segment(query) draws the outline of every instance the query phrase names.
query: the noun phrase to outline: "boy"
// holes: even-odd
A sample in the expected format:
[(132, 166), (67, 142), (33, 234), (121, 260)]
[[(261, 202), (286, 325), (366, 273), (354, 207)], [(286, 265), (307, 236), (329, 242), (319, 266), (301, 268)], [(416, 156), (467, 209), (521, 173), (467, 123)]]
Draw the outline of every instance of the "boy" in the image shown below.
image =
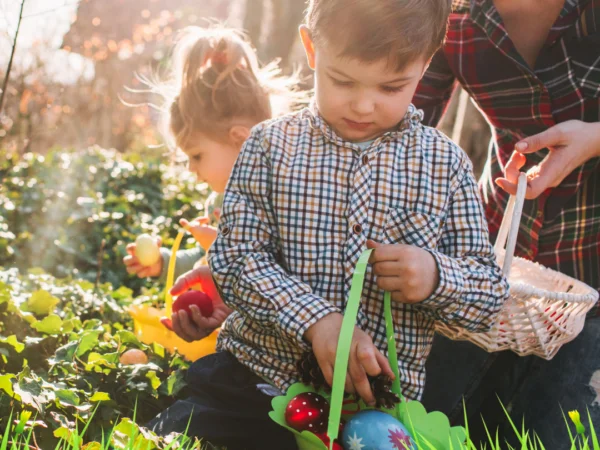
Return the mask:
[[(311, 0), (305, 25), (300, 30), (309, 65), (315, 72), (315, 101), (309, 109), (255, 126), (238, 159), (227, 187), (218, 238), (211, 249), (209, 264), (224, 301), (233, 311), (221, 328), (217, 353), (196, 362), (197, 405), (190, 429), (229, 448), (295, 448), (292, 440), (269, 422), (271, 386), (284, 391), (299, 378), (294, 365), (305, 349), (312, 349), (327, 381), (331, 383), (338, 337), (354, 265), (364, 248), (375, 248), (363, 291), (363, 301), (353, 339), (346, 388), (371, 404), (375, 402), (366, 375), (392, 374), (387, 358), (383, 304), (383, 291), (391, 291), (402, 389), (408, 399), (420, 399), (424, 383), (424, 365), (433, 337), (435, 319), (455, 323), (472, 330), (487, 330), (507, 294), (507, 285), (495, 261), (470, 164), (465, 154), (443, 134), (420, 124), (421, 114), (409, 103), (434, 51), (443, 43), (450, 6), (449, 0)], [(244, 427), (244, 442), (233, 442), (231, 436), (218, 436), (204, 423), (216, 421), (219, 416), (234, 434)]]

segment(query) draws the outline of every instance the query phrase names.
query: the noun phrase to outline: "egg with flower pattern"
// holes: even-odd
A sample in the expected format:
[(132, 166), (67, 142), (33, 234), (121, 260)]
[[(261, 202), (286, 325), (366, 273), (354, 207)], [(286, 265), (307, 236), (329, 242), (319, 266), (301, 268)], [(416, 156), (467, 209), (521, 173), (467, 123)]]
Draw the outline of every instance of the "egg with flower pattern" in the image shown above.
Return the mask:
[(402, 423), (389, 414), (380, 411), (372, 410), (358, 412), (348, 421), (344, 428), (342, 435), (342, 443), (344, 450), (416, 450), (417, 448), (410, 433)]

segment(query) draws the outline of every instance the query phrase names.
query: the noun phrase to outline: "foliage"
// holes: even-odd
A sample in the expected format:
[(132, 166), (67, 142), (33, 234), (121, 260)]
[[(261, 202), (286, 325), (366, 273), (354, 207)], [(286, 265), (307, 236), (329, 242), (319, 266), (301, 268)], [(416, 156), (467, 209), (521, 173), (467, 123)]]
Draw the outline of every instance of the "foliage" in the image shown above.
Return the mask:
[(204, 199), (208, 193), (206, 185), (196, 183), (191, 174), (166, 165), (158, 159), (142, 161), (137, 155), (122, 156), (116, 152), (92, 148), (84, 151), (75, 153), (55, 151), (45, 156), (27, 154), (22, 158), (0, 152), (0, 266), (19, 268), (22, 272), (34, 267), (39, 267), (57, 277), (71, 276), (94, 282), (99, 275), (100, 282), (110, 282), (115, 288), (126, 284), (136, 292), (146, 282), (128, 276), (122, 263), (126, 245), (134, 241), (137, 235), (143, 232), (163, 237), (163, 245), (170, 246), (177, 232), (176, 225), (180, 217), (191, 219), (202, 213)]
[[(44, 442), (43, 448), (49, 448), (51, 443), (60, 438), (68, 440), (87, 424), (86, 437), (90, 440), (107, 441), (110, 429), (132, 428), (132, 419), (137, 404), (137, 421), (143, 424), (172, 403), (174, 397), (185, 386), (184, 373), (187, 364), (181, 357), (169, 355), (162, 346), (155, 344), (149, 346), (141, 343), (131, 331), (131, 321), (124, 308), (133, 302), (157, 300), (158, 289), (147, 290), (143, 296), (133, 301), (130, 289), (123, 287), (115, 290), (108, 282), (95, 288), (92, 283), (83, 280), (57, 279), (38, 270), (20, 276), (15, 268), (0, 272), (0, 375), (0, 429), (6, 429), (9, 414), (28, 418), (23, 423), (23, 428), (34, 428), (37, 442)], [(119, 361), (119, 356), (130, 347), (143, 350), (149, 357), (148, 363), (124, 366)]]

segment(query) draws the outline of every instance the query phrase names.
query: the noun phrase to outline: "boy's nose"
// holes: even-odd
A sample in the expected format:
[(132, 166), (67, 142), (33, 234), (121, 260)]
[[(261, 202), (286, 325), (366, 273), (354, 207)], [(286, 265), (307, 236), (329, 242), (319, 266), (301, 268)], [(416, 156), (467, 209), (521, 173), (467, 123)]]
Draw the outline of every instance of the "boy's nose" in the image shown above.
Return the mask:
[(359, 95), (353, 99), (351, 103), (351, 107), (352, 111), (358, 115), (363, 116), (370, 114), (374, 111), (374, 103), (370, 96), (362, 94), (364, 95)]

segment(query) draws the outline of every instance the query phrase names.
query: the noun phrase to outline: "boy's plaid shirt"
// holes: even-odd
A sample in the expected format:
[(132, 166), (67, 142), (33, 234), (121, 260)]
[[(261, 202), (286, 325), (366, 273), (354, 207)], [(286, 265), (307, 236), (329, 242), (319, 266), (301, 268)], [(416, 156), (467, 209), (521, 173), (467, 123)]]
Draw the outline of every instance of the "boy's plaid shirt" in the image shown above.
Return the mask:
[[(533, 70), (526, 64), (513, 45), (491, 0), (455, 1), (445, 46), (435, 56), (414, 97), (414, 105), (423, 109), (426, 123), (435, 126), (439, 120), (455, 85), (459, 82), (486, 116), (494, 131), (489, 164), (480, 182), (492, 239), (498, 231), (509, 196), (492, 181), (503, 173), (503, 169), (519, 140), (541, 132), (558, 123), (574, 119), (589, 122), (600, 122), (600, 0), (566, 0), (559, 18), (550, 31)], [(516, 254), (579, 279), (600, 290), (600, 158), (594, 158), (568, 176), (559, 187), (545, 191), (538, 199), (525, 202)], [(527, 156), (528, 163), (524, 170), (540, 162), (548, 154), (546, 150)]]
[[(226, 303), (234, 310), (221, 329), (218, 348), (232, 353), (254, 372), (283, 390), (298, 379), (294, 364), (303, 351), (309, 348), (303, 336), (308, 328), (328, 313), (344, 311), (354, 267), (369, 238), (384, 243), (415, 245), (430, 251), (440, 268), (440, 285), (431, 297), (418, 305), (393, 304), (404, 394), (409, 398), (420, 398), (424, 384), (424, 365), (434, 333), (434, 319), (459, 324), (471, 330), (486, 330), (507, 295), (507, 285), (495, 260), (470, 162), (465, 154), (438, 130), (420, 125), (421, 115), (412, 105), (398, 128), (379, 137), (366, 149), (342, 140), (314, 110), (310, 109), (256, 126), (245, 144), (233, 170), (225, 196), (219, 236), (211, 249), (208, 262)], [(373, 273), (369, 270), (366, 277), (358, 323), (373, 339), (376, 346), (387, 355), (382, 291), (376, 286)]]

